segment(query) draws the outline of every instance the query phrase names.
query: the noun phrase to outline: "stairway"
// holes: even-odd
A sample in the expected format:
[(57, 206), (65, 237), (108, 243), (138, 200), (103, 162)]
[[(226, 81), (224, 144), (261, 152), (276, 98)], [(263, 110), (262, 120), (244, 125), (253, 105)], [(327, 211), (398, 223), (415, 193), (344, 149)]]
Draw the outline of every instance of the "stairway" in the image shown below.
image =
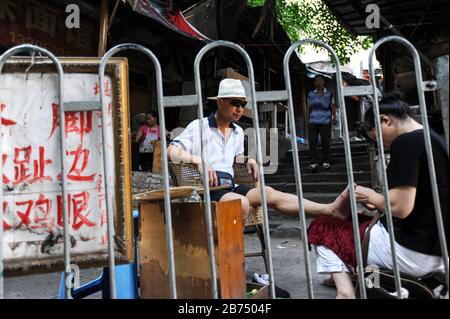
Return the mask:
[[(309, 168), (309, 161), (308, 150), (300, 150), (299, 153), (304, 198), (321, 203), (328, 203), (334, 200), (345, 188), (348, 183), (344, 146), (341, 139), (332, 140), (330, 154), (331, 168), (327, 171), (320, 166), (315, 172), (311, 172)], [(281, 191), (296, 194), (296, 188), (292, 156), (292, 152), (288, 151), (285, 159), (280, 160), (277, 172), (274, 174), (266, 174), (265, 179), (266, 185)], [(372, 187), (371, 179), (369, 153), (367, 149), (368, 143), (365, 141), (351, 142), (352, 161), (354, 172), (354, 181), (361, 186)], [(318, 150), (318, 156), (320, 160), (321, 148), (319, 145)]]

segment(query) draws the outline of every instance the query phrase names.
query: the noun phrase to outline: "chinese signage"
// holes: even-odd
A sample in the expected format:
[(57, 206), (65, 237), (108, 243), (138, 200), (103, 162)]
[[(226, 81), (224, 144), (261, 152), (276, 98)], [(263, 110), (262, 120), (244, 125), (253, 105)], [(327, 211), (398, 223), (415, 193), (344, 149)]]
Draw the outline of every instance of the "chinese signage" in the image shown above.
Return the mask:
[[(46, 73), (31, 73), (27, 76), (22, 73), (9, 73), (1, 75), (0, 94), (1, 120), (4, 210), (5, 250), (6, 263), (23, 261), (27, 259), (38, 260), (53, 256), (63, 256), (63, 204), (61, 191), (60, 132), (58, 95), (56, 74)], [(66, 112), (65, 117), (66, 158), (68, 193), (67, 201), (72, 254), (93, 254), (107, 251), (107, 232), (105, 190), (105, 185), (116, 185), (116, 178), (114, 170), (103, 175), (102, 115), (100, 111), (86, 111), (84, 112)], [(64, 93), (66, 102), (82, 102), (99, 101), (98, 74), (66, 73)], [(115, 152), (115, 137), (113, 109), (113, 79), (109, 75), (105, 80), (105, 95), (108, 105), (108, 122), (106, 142), (113, 155), (108, 158), (111, 167), (116, 167), (115, 158), (119, 158)], [(116, 224), (120, 218), (115, 216)]]
[(52, 4), (47, 1), (27, 0), (0, 0), (0, 45), (10, 47), (25, 43), (38, 45), (47, 49), (58, 56), (97, 56), (98, 32), (98, 27), (96, 22), (81, 17), (81, 27), (70, 29), (65, 27), (66, 14), (64, 6)]

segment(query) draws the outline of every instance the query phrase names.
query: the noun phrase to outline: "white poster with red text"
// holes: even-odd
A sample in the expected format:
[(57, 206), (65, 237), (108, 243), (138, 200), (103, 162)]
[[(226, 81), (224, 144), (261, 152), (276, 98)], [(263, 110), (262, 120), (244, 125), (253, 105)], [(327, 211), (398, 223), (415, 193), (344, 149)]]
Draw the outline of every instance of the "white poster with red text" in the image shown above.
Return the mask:
[[(22, 73), (2, 74), (0, 83), (2, 175), (3, 196), (4, 258), (6, 265), (10, 262), (15, 263), (30, 260), (34, 261), (51, 256), (58, 257), (63, 255), (63, 216), (61, 182), (59, 107), (57, 83), (57, 74), (31, 73), (27, 76)], [(105, 191), (103, 168), (102, 124), (100, 111), (86, 111), (84, 112), (67, 112), (65, 116), (66, 155), (67, 171), (69, 225), (71, 242), (71, 254), (90, 254), (107, 251), (107, 233)], [(65, 75), (64, 95), (66, 102), (80, 102), (99, 101), (98, 75), (92, 74), (71, 73)], [(114, 155), (112, 115), (112, 103), (113, 99), (111, 78), (105, 76), (106, 99), (108, 106), (107, 145)], [(114, 193), (115, 169), (107, 173), (107, 184)], [(114, 169), (114, 156), (109, 156), (110, 167)]]

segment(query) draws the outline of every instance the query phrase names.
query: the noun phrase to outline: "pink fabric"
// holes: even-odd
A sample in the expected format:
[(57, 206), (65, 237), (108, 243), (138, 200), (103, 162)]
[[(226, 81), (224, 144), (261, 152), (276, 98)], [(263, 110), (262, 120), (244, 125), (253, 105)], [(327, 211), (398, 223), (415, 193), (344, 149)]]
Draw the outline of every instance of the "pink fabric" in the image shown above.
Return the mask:
[[(142, 125), (139, 130), (143, 133), (144, 139), (146, 135), (153, 131), (154, 132), (154, 130), (153, 130), (147, 125)], [(158, 139), (160, 139), (160, 126), (158, 125), (156, 129), (157, 133)]]

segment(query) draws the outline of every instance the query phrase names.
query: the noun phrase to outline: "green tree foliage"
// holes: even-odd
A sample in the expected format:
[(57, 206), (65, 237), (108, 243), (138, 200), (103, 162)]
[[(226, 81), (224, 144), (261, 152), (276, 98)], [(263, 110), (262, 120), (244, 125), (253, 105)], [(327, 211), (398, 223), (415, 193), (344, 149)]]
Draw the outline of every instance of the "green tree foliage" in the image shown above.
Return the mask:
[[(311, 38), (322, 41), (330, 45), (335, 51), (341, 63), (346, 64), (349, 60), (351, 55), (363, 49), (367, 49), (371, 45), (372, 41), (370, 37), (355, 37), (348, 32), (343, 26), (341, 26), (334, 15), (322, 0), (276, 0), (277, 8), (277, 16), (280, 23), (293, 42), (303, 38)], [(249, 6), (263, 6), (266, 0), (248, 0)]]

